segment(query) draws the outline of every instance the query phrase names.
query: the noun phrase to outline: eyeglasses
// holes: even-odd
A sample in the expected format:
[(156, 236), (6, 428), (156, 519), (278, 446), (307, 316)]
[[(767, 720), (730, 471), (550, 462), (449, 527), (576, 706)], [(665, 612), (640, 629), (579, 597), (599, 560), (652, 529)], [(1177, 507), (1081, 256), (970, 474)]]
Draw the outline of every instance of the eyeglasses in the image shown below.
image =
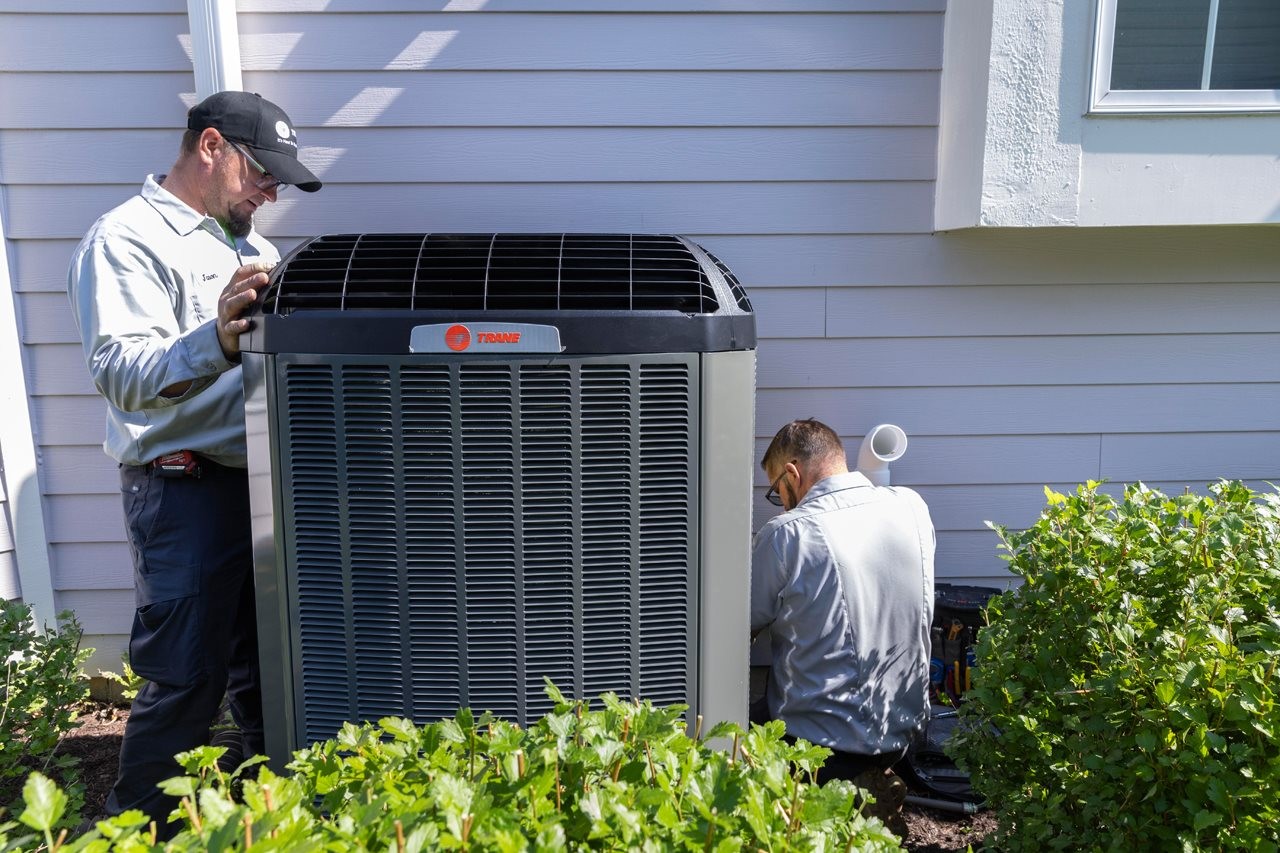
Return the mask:
[(270, 175), (267, 169), (244, 148), (239, 143), (224, 137), (225, 141), (244, 157), (247, 162), (259, 173), (260, 177), (251, 180), (255, 187), (263, 191), (274, 191), (279, 193), (291, 186)]
[(782, 479), (786, 476), (788, 472), (784, 470), (773, 482), (765, 495), (765, 500), (774, 506), (783, 507), (784, 503), (781, 495), (778, 493), (777, 488)]

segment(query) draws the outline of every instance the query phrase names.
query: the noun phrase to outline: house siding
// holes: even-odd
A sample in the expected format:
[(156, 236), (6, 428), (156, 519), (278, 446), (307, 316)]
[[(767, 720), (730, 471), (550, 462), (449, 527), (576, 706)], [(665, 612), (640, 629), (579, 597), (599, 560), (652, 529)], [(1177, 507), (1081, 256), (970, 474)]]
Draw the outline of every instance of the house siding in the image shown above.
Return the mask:
[[(32, 413), (56, 608), (74, 610), (86, 634), (82, 644), (97, 649), (85, 670), (117, 669), (133, 613), (132, 569), (124, 536), (115, 465), (101, 450), (105, 418), (104, 407), (88, 380), (66, 295), (66, 268), (76, 242), (95, 218), (133, 194), (148, 171), (165, 171), (177, 152), (176, 130), (159, 133), (151, 144), (128, 137), (138, 128), (174, 128), (194, 98), (192, 72), (183, 39), (187, 31), (186, 4), (178, 0), (107, 0), (70, 3), (0, 1), (0, 192), (4, 193), (9, 258)], [(68, 198), (51, 219), (44, 214), (42, 196)], [(123, 144), (92, 150), (83, 145), (119, 135)], [(76, 165), (56, 163), (53, 158), (66, 155), (79, 161)], [(122, 58), (136, 51), (146, 58), (142, 63)]]
[[(932, 235), (944, 5), (936, 0), (676, 2), (546, 0), (437, 3), (432, 13), (398, 0), (242, 0), (239, 10), (244, 86), (283, 104), (299, 127), (306, 160), (327, 183), (320, 195), (287, 194), (260, 215), (260, 227), (284, 250), (319, 232), (448, 230), (631, 231), (691, 234), (735, 269), (757, 307), (760, 337), (756, 426), (759, 452), (786, 419), (814, 415), (835, 424), (851, 445), (874, 423), (896, 422), (910, 434), (910, 449), (893, 470), (894, 482), (920, 489), (938, 523), (938, 578), (1003, 585), (1008, 578), (985, 520), (1024, 526), (1040, 511), (1045, 483), (1061, 489), (1086, 479), (1145, 480), (1177, 490), (1225, 475), (1258, 482), (1280, 478), (1280, 286), (1280, 241), (1262, 228), (999, 229)], [(76, 608), (105, 665), (115, 663), (132, 615), (131, 577), (113, 466), (100, 451), (103, 410), (87, 379), (64, 295), (66, 259), (88, 224), (173, 160), (178, 119), (193, 98), (184, 3), (137, 0), (122, 3), (0, 2), (0, 171), (38, 439), (58, 606)], [(102, 52), (101, 43), (127, 43), (137, 50)], [(756, 498), (757, 523), (773, 511)]]

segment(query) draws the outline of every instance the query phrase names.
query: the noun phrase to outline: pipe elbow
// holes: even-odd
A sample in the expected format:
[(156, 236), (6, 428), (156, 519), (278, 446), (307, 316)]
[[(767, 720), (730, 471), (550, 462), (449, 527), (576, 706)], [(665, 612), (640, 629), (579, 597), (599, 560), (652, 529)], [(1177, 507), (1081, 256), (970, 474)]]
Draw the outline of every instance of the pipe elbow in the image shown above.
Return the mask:
[(888, 486), (890, 482), (889, 463), (896, 461), (905, 453), (908, 442), (906, 433), (898, 426), (891, 424), (879, 424), (867, 432), (860, 447), (857, 458), (856, 469), (870, 480), (875, 486)]

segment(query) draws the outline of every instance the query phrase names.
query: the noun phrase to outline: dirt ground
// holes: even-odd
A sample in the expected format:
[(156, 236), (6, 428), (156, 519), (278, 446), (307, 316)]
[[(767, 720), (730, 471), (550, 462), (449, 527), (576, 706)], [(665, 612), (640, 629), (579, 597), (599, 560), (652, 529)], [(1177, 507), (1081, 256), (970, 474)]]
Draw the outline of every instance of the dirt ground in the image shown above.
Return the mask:
[[(85, 708), (80, 715), (78, 728), (63, 741), (59, 751), (78, 757), (82, 779), (85, 785), (85, 815), (101, 815), (103, 804), (115, 779), (119, 750), (128, 710), (107, 704), (93, 704)], [(923, 853), (963, 853), (971, 844), (976, 850), (985, 837), (995, 829), (995, 816), (987, 811), (971, 817), (959, 816), (908, 806), (904, 812), (910, 832), (904, 843), (908, 850)]]

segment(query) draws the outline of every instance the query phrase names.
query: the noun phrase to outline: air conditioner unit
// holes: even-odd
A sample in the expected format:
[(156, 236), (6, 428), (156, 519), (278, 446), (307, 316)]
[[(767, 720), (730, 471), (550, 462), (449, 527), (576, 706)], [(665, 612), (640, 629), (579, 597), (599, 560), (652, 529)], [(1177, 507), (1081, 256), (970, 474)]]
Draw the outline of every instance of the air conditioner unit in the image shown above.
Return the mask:
[(675, 236), (561, 234), (369, 234), (320, 236), (304, 243), (276, 268), (243, 348), (259, 631), (268, 753), (281, 766), (295, 748), (333, 736), (342, 723), (397, 715), (427, 723), (469, 705), (525, 724), (549, 710), (543, 678), (580, 697), (607, 691), (662, 703), (688, 702), (694, 715), (745, 722), (748, 678), (748, 598), (756, 324), (747, 296), (727, 268), (695, 243)]

